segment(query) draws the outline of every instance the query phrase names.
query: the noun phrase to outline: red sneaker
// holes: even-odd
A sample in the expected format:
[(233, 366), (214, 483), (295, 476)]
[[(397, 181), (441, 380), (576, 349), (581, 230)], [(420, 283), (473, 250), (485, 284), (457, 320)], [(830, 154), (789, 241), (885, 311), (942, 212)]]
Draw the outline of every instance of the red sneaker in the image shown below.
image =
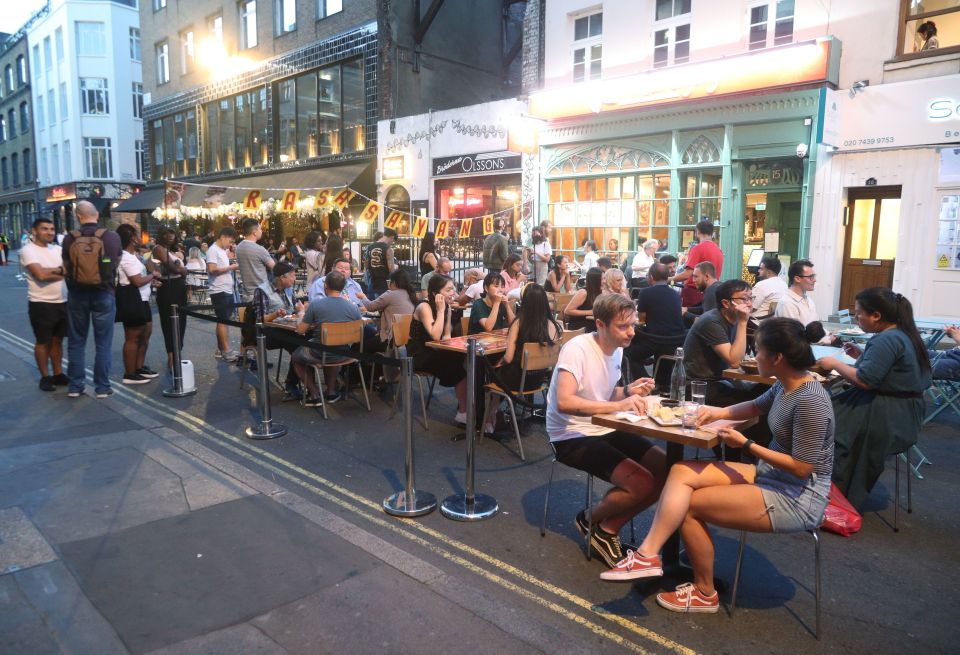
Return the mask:
[(664, 592), (657, 594), (656, 599), (660, 606), (671, 611), (683, 613), (717, 613), (719, 609), (719, 597), (716, 591), (710, 596), (703, 595), (692, 583), (684, 583), (676, 588), (675, 592)]
[(609, 570), (605, 571), (600, 574), (601, 579), (611, 581), (628, 581), (641, 578), (663, 576), (661, 560), (659, 556), (644, 557), (635, 551), (629, 550), (627, 556)]

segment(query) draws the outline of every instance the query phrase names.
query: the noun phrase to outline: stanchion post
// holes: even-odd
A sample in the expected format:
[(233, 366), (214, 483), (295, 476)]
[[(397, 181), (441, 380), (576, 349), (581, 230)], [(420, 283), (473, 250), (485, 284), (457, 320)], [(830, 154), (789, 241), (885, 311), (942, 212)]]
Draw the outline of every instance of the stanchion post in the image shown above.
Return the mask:
[(162, 390), (163, 395), (167, 397), (183, 397), (195, 394), (197, 390), (195, 385), (192, 389), (186, 390), (183, 389), (182, 367), (181, 360), (180, 327), (180, 323), (179, 306), (175, 304), (171, 306), (171, 326), (173, 341), (173, 385), (171, 389)]
[(468, 339), (467, 358), (467, 400), (466, 423), (466, 453), (465, 494), (452, 494), (444, 500), (441, 506), (441, 513), (448, 518), (460, 521), (478, 521), (493, 517), (499, 510), (497, 502), (492, 496), (475, 493), (475, 444), (474, 444), (476, 424), (476, 362), (478, 354), (478, 342), (474, 336)]
[(395, 493), (384, 500), (383, 505), (384, 511), (390, 515), (402, 517), (415, 517), (425, 515), (437, 508), (437, 502), (435, 496), (428, 492), (417, 490), (415, 486), (415, 473), (413, 435), (413, 414), (412, 391), (413, 365), (410, 357), (401, 358), (401, 387), (398, 392), (402, 394), (404, 419), (405, 457), (404, 467), (405, 475), (405, 487), (403, 491)]
[(245, 432), (246, 436), (251, 439), (260, 440), (274, 439), (286, 435), (287, 429), (283, 426), (278, 424), (274, 425), (272, 420), (270, 399), (266, 347), (266, 337), (262, 323), (256, 323), (256, 339), (258, 363), (258, 384), (257, 395), (261, 419), (259, 425), (248, 427)]

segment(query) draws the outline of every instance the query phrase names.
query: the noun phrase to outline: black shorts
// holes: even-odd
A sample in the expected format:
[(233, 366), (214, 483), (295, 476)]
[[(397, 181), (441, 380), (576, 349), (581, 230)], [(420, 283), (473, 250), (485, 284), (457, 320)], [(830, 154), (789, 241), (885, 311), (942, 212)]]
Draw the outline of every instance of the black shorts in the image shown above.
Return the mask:
[(122, 321), (123, 328), (135, 328), (142, 327), (152, 322), (152, 310), (149, 301), (142, 301), (141, 311), (139, 317), (126, 319)]
[(233, 303), (233, 294), (225, 292), (217, 292), (209, 295), (212, 304), (215, 310), (215, 314), (218, 322), (223, 323), (232, 320), (234, 308), (232, 307)]
[(37, 344), (49, 344), (54, 337), (61, 338), (66, 337), (67, 327), (67, 303), (57, 303), (35, 302), (30, 301), (28, 305), (28, 314)]
[(565, 465), (584, 471), (609, 482), (615, 468), (625, 460), (630, 459), (640, 464), (644, 456), (655, 445), (645, 438), (619, 431), (615, 431), (604, 435), (582, 437), (553, 442), (557, 460)]

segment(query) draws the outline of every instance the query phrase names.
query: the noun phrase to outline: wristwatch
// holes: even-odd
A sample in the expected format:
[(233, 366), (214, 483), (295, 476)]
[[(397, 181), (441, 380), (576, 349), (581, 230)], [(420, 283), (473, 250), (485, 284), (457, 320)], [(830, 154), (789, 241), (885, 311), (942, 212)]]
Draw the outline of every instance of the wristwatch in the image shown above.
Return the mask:
[(742, 447), (741, 446), (742, 451), (749, 454), (750, 452), (750, 447), (755, 443), (753, 439), (748, 438), (744, 443)]

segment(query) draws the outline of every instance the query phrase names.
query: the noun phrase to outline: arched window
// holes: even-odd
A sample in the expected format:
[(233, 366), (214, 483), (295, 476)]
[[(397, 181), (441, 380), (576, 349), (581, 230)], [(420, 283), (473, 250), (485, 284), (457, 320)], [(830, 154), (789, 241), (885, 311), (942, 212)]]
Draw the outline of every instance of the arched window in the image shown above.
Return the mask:
[(682, 159), (682, 164), (702, 164), (715, 163), (720, 161), (720, 153), (718, 148), (705, 135), (698, 135), (684, 152)]

